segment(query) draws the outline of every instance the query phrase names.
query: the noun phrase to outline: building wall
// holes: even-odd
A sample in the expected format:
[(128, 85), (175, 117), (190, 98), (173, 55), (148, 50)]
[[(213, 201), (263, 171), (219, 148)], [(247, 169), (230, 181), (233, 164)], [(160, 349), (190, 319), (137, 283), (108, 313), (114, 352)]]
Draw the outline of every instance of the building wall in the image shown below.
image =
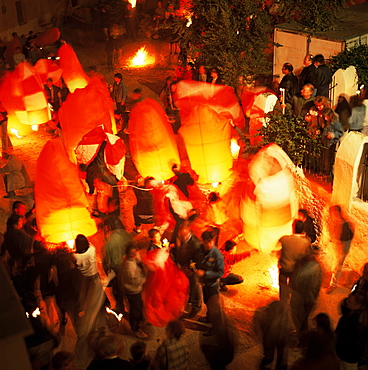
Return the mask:
[(10, 41), (12, 32), (17, 32), (19, 36), (23, 34), (26, 34), (31, 30), (35, 32), (40, 32), (53, 26), (61, 28), (64, 17), (72, 14), (77, 7), (87, 6), (96, 1), (88, 0), (2, 0), (3, 5), (0, 5), (0, 35), (4, 40)]

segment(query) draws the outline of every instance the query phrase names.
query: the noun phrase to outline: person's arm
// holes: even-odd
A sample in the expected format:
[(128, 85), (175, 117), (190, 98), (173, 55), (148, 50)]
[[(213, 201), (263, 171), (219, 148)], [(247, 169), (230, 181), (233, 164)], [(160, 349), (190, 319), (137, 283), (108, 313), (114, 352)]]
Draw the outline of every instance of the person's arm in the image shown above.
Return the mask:
[(230, 254), (228, 254), (226, 258), (226, 262), (230, 265), (234, 265), (235, 263), (239, 262), (248, 257), (250, 257), (251, 253), (250, 251), (246, 251), (246, 252)]
[(213, 270), (206, 270), (204, 274), (205, 277), (211, 279), (218, 279), (222, 277), (224, 273), (224, 261), (223, 257), (219, 251), (219, 254), (215, 256), (214, 256), (216, 260), (215, 262), (215, 266)]

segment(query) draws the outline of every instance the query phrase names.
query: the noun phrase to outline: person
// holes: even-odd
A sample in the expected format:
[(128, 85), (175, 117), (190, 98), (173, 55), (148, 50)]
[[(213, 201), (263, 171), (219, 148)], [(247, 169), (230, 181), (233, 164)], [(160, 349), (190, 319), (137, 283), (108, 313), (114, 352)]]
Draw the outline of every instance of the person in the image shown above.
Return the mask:
[(348, 297), (344, 299), (341, 305), (341, 312), (342, 314), (335, 330), (336, 338), (336, 353), (340, 360), (340, 369), (358, 369), (358, 363), (362, 356), (367, 346), (367, 320), (365, 295), (360, 292), (354, 291)]
[(38, 60), (42, 58), (42, 54), (40, 49), (36, 46), (35, 42), (31, 42), (30, 45), (28, 52), (28, 59), (32, 65), (35, 65)]
[(174, 246), (171, 250), (174, 260), (178, 267), (184, 272), (188, 279), (190, 287), (188, 304), (191, 304), (191, 310), (187, 316), (192, 317), (196, 315), (201, 309), (201, 295), (197, 276), (193, 270), (193, 263), (197, 254), (198, 254), (201, 243), (199, 239), (192, 233), (190, 226), (190, 222), (186, 221), (181, 226), (179, 230), (177, 239)]
[(345, 259), (349, 253), (353, 237), (354, 237), (354, 231), (352, 223), (346, 220), (346, 219), (343, 215), (342, 209), (340, 205), (335, 205), (330, 207), (330, 215), (331, 219), (330, 228), (330, 234), (336, 249), (335, 263), (334, 266), (329, 286), (326, 290), (326, 293), (329, 294), (333, 292), (336, 288), (338, 284), (339, 279), (341, 275), (342, 269)]
[(204, 65), (201, 65), (197, 68), (199, 69), (195, 71), (193, 75), (193, 80), (199, 81), (202, 82), (208, 82), (208, 76), (206, 68)]
[(227, 285), (232, 285), (239, 284), (243, 282), (243, 277), (239, 275), (233, 274), (231, 271), (234, 264), (239, 262), (246, 258), (250, 257), (251, 253), (250, 251), (246, 251), (241, 253), (232, 253), (236, 246), (235, 242), (231, 240), (227, 240), (220, 250), (223, 256), (224, 260), (224, 273), (220, 280), (220, 291), (227, 291)]
[(286, 104), (286, 109), (290, 111), (296, 116), (300, 116), (304, 117), (312, 106), (314, 105), (314, 99), (313, 94), (314, 88), (312, 84), (306, 84), (302, 87), (301, 91), (293, 96), (292, 97), (290, 102)]
[(120, 270), (122, 286), (123, 291), (128, 300), (130, 308), (129, 311), (129, 322), (134, 336), (141, 339), (146, 339), (148, 336), (139, 326), (143, 320), (143, 306), (142, 295), (143, 285), (146, 279), (146, 273), (136, 246), (132, 243), (127, 246), (126, 253), (123, 259), (122, 265)]
[(352, 110), (347, 100), (344, 95), (340, 94), (338, 98), (338, 103), (335, 109), (335, 111), (338, 115), (339, 119), (340, 122), (343, 127), (344, 131), (348, 131), (349, 127), (349, 119), (351, 115), (352, 111)]
[(6, 110), (2, 104), (1, 100), (0, 102), (0, 123), (1, 137), (2, 153), (7, 152), (8, 150), (13, 148), (12, 144), (9, 137), (8, 130), (8, 115)]
[(126, 9), (125, 16), (126, 23), (127, 37), (130, 38), (134, 43), (136, 40), (137, 34), (138, 22), (136, 16), (136, 11), (135, 7), (133, 10), (132, 4), (128, 2), (126, 5)]
[(294, 95), (298, 93), (299, 89), (299, 82), (297, 78), (293, 73), (294, 68), (293, 67), (291, 63), (284, 63), (283, 67), (282, 68), (282, 72), (284, 76), (281, 81), (279, 86), (280, 94), (281, 96), (281, 89), (284, 89), (284, 94), (285, 100), (280, 102), (283, 104), (291, 103), (291, 100)]
[(84, 340), (92, 330), (103, 322), (104, 314), (101, 309), (106, 297), (102, 287), (98, 271), (96, 256), (96, 248), (90, 244), (87, 238), (83, 234), (78, 234), (75, 240), (75, 252), (73, 255), (77, 269), (79, 273), (77, 276), (76, 285), (79, 289), (76, 305), (77, 316), (75, 319), (75, 329), (79, 339)]
[(188, 187), (189, 187), (194, 185), (194, 180), (191, 175), (187, 172), (179, 171), (178, 168), (177, 164), (172, 165), (172, 171), (173, 171), (175, 175), (172, 179), (172, 183), (178, 187), (185, 196), (189, 199), (189, 192)]
[(160, 232), (156, 229), (150, 229), (148, 233), (148, 235), (150, 239), (150, 244), (147, 250), (147, 252), (152, 251), (150, 250), (161, 249), (162, 247), (161, 236)]
[(100, 17), (101, 25), (101, 29), (102, 29), (105, 40), (105, 41), (109, 41), (109, 36), (110, 16), (108, 11), (106, 7), (102, 6), (104, 7), (101, 7), (101, 13)]
[(322, 283), (323, 275), (322, 268), (317, 259), (318, 249), (310, 248), (306, 256), (297, 262), (290, 278), (291, 295), (290, 306), (293, 319), (296, 327), (297, 333), (299, 335), (308, 329), (308, 321), (309, 315), (316, 303)]
[(123, 81), (123, 77), (121, 73), (116, 73), (114, 76), (114, 82), (111, 88), (111, 92), (112, 98), (116, 105), (116, 109), (120, 111), (123, 114), (125, 110), (125, 103), (127, 95), (126, 85), (125, 85)]
[(329, 85), (331, 84), (332, 80), (332, 73), (329, 67), (325, 64), (325, 60), (323, 54), (319, 54), (314, 57), (314, 61), (313, 62), (314, 64), (317, 68), (317, 85), (313, 85), (317, 88), (316, 96), (323, 96), (327, 98), (329, 97)]
[(163, 7), (163, 3), (162, 1), (158, 1), (157, 4), (153, 17), (153, 21), (155, 22), (155, 29), (157, 30), (162, 23), (164, 22), (165, 18), (165, 8)]
[(13, 56), (13, 60), (16, 68), (20, 63), (25, 61), (26, 59), (25, 55), (22, 52), (20, 47), (16, 47), (15, 50), (15, 52)]
[(186, 70), (183, 77), (183, 80), (193, 80), (194, 72), (194, 63), (190, 62), (186, 65)]
[(352, 291), (357, 291), (363, 293), (366, 297), (367, 307), (368, 309), (368, 263), (366, 263), (363, 267), (363, 271), (362, 275), (354, 285), (352, 289)]
[(101, 355), (102, 359), (98, 359), (92, 361), (87, 368), (87, 370), (128, 370), (132, 369), (129, 361), (123, 360), (118, 357), (118, 344), (115, 335), (106, 335), (98, 339), (98, 348)]
[(151, 356), (146, 354), (146, 350), (147, 346), (145, 342), (141, 341), (136, 341), (138, 342), (133, 343), (130, 348), (130, 353), (132, 357), (130, 360), (130, 364), (131, 364), (133, 370), (147, 370), (150, 368), (151, 360)]
[(208, 82), (212, 84), (222, 84), (222, 78), (219, 73), (219, 70), (216, 68), (212, 68), (210, 73), (210, 77), (208, 78)]
[(3, 163), (0, 167), (0, 174), (4, 174), (4, 178), (5, 188), (7, 193), (3, 198), (13, 198), (17, 197), (15, 190), (18, 190), (28, 186), (29, 184), (29, 180), (28, 175), (24, 167), (22, 162), (13, 154), (3, 153)]
[(165, 331), (166, 337), (157, 349), (152, 363), (152, 369), (158, 369), (156, 370), (166, 369), (185, 370), (189, 369), (189, 352), (182, 338), (185, 332), (182, 322), (178, 321), (170, 321), (166, 327)]
[(294, 233), (291, 235), (283, 236), (278, 243), (281, 247), (279, 251), (279, 266), (280, 268), (279, 273), (280, 301), (288, 302), (290, 293), (289, 288), (289, 280), (294, 270), (297, 261), (303, 258), (308, 252), (309, 247), (311, 243), (310, 239), (305, 235), (303, 222), (299, 220), (294, 220), (293, 227)]
[(52, 78), (48, 78), (44, 87), (45, 92), (48, 103), (52, 106), (53, 111), (57, 112), (61, 106), (62, 105), (61, 94), (61, 89), (57, 86), (53, 84), (53, 82)]
[(199, 321), (212, 324), (212, 328), (203, 334), (207, 336), (214, 335), (218, 329), (217, 325), (221, 320), (221, 311), (219, 299), (219, 279), (224, 275), (224, 258), (215, 245), (215, 235), (210, 231), (206, 231), (202, 233), (202, 244), (196, 261), (197, 269), (195, 273), (200, 279), (202, 283), (203, 299), (207, 307), (207, 312), (206, 316), (199, 319)]
[(298, 212), (298, 219), (302, 221), (304, 224), (304, 231), (311, 241), (312, 244), (316, 241), (317, 237), (316, 229), (314, 224), (314, 220), (310, 217), (306, 209), (299, 209)]
[(324, 115), (323, 117), (323, 112), (325, 108), (330, 108), (330, 104), (325, 96), (318, 96), (314, 98), (314, 104), (309, 110), (305, 116), (305, 121), (307, 121), (309, 131), (312, 136), (318, 136), (322, 131), (325, 126)]
[(359, 96), (355, 95), (351, 98), (350, 102), (351, 104), (351, 115), (348, 120), (349, 133), (351, 131), (353, 131), (362, 132), (364, 119), (365, 117), (367, 107), (363, 104), (363, 101)]
[(313, 94), (311, 95), (315, 96), (316, 94), (317, 89), (315, 88), (317, 85), (317, 67), (314, 65), (313, 60), (314, 59), (313, 55), (309, 54), (307, 54), (304, 59), (303, 61), (304, 67), (300, 75), (299, 86), (303, 86), (307, 84), (311, 84), (314, 87)]

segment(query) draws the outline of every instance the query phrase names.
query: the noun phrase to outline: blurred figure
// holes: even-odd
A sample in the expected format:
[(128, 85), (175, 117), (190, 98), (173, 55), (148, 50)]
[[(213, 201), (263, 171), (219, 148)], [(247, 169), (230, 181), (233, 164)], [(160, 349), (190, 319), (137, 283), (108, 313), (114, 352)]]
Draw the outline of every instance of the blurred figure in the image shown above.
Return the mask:
[(149, 252), (153, 250), (160, 249), (163, 247), (161, 240), (161, 236), (160, 232), (156, 229), (150, 229), (148, 233), (148, 235), (150, 239), (150, 244), (147, 250), (147, 252)]
[(171, 179), (172, 183), (178, 187), (185, 196), (189, 199), (189, 192), (188, 187), (194, 185), (194, 181), (191, 175), (187, 172), (182, 171), (182, 172), (178, 170), (178, 166), (175, 163), (172, 167), (172, 171), (174, 172), (175, 176)]
[(195, 71), (193, 77), (194, 80), (202, 82), (208, 82), (208, 76), (206, 68), (204, 65), (201, 65), (197, 68), (199, 69)]
[(356, 95), (352, 97), (350, 101), (351, 105), (351, 115), (348, 120), (349, 130), (349, 132), (352, 131), (362, 132), (364, 119), (366, 112), (367, 107), (363, 104), (363, 100), (358, 96)]
[(288, 307), (286, 302), (280, 301), (274, 301), (268, 306), (264, 312), (260, 323), (262, 332), (263, 342), (264, 356), (260, 364), (259, 370), (266, 370), (273, 361), (275, 353), (275, 348), (277, 352), (276, 370), (287, 370), (287, 353), (285, 348), (290, 335), (295, 331), (292, 319), (291, 318)]
[(138, 342), (133, 343), (130, 348), (130, 353), (132, 357), (130, 360), (130, 364), (131, 364), (133, 370), (148, 370), (150, 366), (151, 362), (151, 356), (146, 354), (146, 350), (147, 346), (145, 342), (141, 341), (136, 341)]
[(289, 288), (290, 278), (294, 270), (296, 263), (307, 254), (311, 243), (310, 239), (305, 235), (303, 222), (299, 220), (295, 220), (293, 224), (294, 234), (282, 237), (278, 242), (282, 249), (279, 252), (279, 268), (280, 266), (279, 275), (280, 297), (280, 301), (288, 302), (290, 294)]
[(13, 56), (13, 59), (15, 67), (16, 67), (21, 63), (25, 61), (26, 59), (25, 55), (23, 54), (20, 47), (16, 47), (15, 50), (15, 52)]
[(342, 269), (345, 259), (349, 252), (354, 233), (353, 225), (343, 217), (342, 210), (341, 206), (335, 205), (330, 208), (330, 217), (331, 221), (330, 226), (330, 232), (331, 238), (335, 248), (335, 262), (331, 278), (329, 287), (326, 289), (326, 293), (329, 294), (333, 292), (336, 288), (341, 274)]
[(304, 231), (306, 235), (310, 238), (312, 244), (316, 241), (317, 236), (316, 229), (314, 224), (314, 220), (310, 217), (306, 209), (299, 209), (298, 212), (298, 219), (302, 221), (304, 224)]
[(118, 357), (118, 344), (116, 339), (114, 335), (107, 335), (98, 339), (98, 348), (101, 355), (103, 359), (97, 360), (93, 360), (86, 369), (89, 370), (104, 370), (109, 369), (113, 370), (117, 369), (124, 370), (130, 370), (131, 366), (129, 362)]
[(352, 289), (352, 291), (356, 291), (364, 294), (367, 304), (367, 309), (368, 307), (368, 263), (366, 263), (363, 268), (363, 273), (362, 275), (359, 279), (354, 285)]
[(157, 30), (162, 23), (164, 22), (165, 18), (165, 8), (163, 7), (163, 3), (162, 1), (158, 1), (157, 4), (153, 17), (153, 21), (155, 22), (155, 29)]
[(9, 137), (8, 130), (8, 116), (7, 112), (4, 107), (0, 100), (0, 127), (1, 143), (1, 147), (2, 153), (9, 151), (7, 150), (13, 148), (12, 144)]
[(53, 357), (51, 363), (51, 370), (73, 370), (73, 354), (69, 352), (65, 351), (58, 351)]
[(138, 23), (136, 15), (136, 11), (135, 7), (133, 10), (132, 4), (128, 2), (126, 5), (126, 9), (125, 16), (126, 23), (127, 37), (129, 38), (134, 42), (136, 41), (138, 25)]
[(344, 95), (340, 95), (338, 98), (338, 103), (334, 111), (338, 114), (339, 120), (345, 132), (349, 129), (349, 119), (351, 115), (352, 111), (352, 110), (347, 100)]
[(290, 305), (292, 314), (298, 335), (307, 330), (308, 330), (308, 318), (310, 313), (316, 304), (322, 283), (323, 277), (322, 269), (316, 258), (318, 251), (313, 249), (311, 249), (307, 255), (296, 263), (294, 270), (290, 278), (291, 296)]
[(172, 321), (167, 324), (165, 331), (166, 337), (157, 349), (154, 358), (152, 362), (152, 369), (159, 370), (169, 369), (182, 370), (189, 370), (189, 352), (182, 338), (183, 334), (185, 333), (185, 329), (181, 321)]
[(101, 7), (101, 13), (100, 17), (101, 23), (101, 28), (103, 32), (105, 40), (106, 41), (110, 40), (109, 39), (109, 32), (110, 20), (110, 16), (108, 11), (106, 7)]

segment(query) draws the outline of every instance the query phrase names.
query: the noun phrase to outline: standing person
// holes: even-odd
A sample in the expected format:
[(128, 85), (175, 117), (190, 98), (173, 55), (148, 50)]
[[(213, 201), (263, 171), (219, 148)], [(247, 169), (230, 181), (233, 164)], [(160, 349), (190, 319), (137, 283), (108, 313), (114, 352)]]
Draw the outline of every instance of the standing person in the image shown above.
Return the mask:
[(343, 94), (341, 94), (338, 98), (338, 103), (334, 111), (338, 114), (340, 123), (341, 123), (344, 129), (344, 131), (348, 131), (349, 127), (349, 119), (352, 113), (352, 110), (347, 100)]
[(162, 1), (158, 1), (157, 4), (153, 17), (153, 21), (155, 22), (155, 29), (157, 30), (162, 23), (164, 22), (165, 18), (165, 9)]
[(243, 282), (243, 277), (239, 275), (233, 274), (231, 271), (234, 264), (239, 262), (246, 258), (250, 257), (251, 253), (250, 251), (239, 253), (232, 253), (236, 245), (235, 241), (227, 240), (220, 250), (224, 258), (224, 273), (220, 280), (220, 291), (226, 291), (227, 289), (226, 285), (232, 285), (239, 284)]
[(195, 71), (193, 77), (194, 80), (202, 82), (208, 82), (208, 76), (206, 68), (204, 65), (201, 65), (197, 68), (199, 69)]
[(101, 19), (100, 17), (101, 23), (101, 29), (102, 29), (105, 40), (105, 41), (109, 41), (109, 28), (110, 16), (106, 7), (102, 7), (101, 10)]
[(61, 93), (61, 89), (57, 86), (53, 84), (53, 82), (52, 78), (48, 78), (44, 87), (48, 103), (52, 106), (53, 111), (57, 112), (61, 106), (62, 104)]
[(294, 270), (297, 261), (303, 258), (307, 254), (311, 241), (305, 234), (304, 229), (304, 223), (299, 220), (295, 220), (293, 224), (294, 233), (292, 235), (284, 236), (278, 241), (281, 246), (281, 250), (279, 252), (279, 266), (280, 268), (279, 273), (280, 301), (288, 302), (290, 293), (289, 288), (289, 280)]
[(8, 117), (7, 112), (2, 104), (1, 100), (0, 102), (0, 127), (1, 137), (2, 153), (6, 152), (9, 150), (7, 149), (12, 149), (13, 147), (8, 134)]
[(317, 95), (316, 94), (317, 88), (316, 90), (317, 82), (317, 68), (313, 63), (314, 58), (312, 54), (307, 54), (304, 59), (303, 61), (304, 67), (300, 75), (299, 86), (303, 86), (307, 84), (310, 84), (314, 86), (313, 96)]
[(206, 317), (199, 318), (199, 321), (212, 324), (212, 328), (203, 335), (207, 336), (214, 335), (219, 328), (218, 325), (221, 324), (221, 311), (219, 299), (219, 279), (224, 275), (224, 259), (220, 251), (215, 247), (216, 237), (211, 231), (206, 231), (202, 233), (202, 241), (200, 253), (196, 260), (198, 269), (196, 271), (196, 275), (201, 279), (203, 292), (203, 300), (207, 307), (207, 312)]
[(329, 97), (329, 85), (331, 84), (332, 80), (332, 73), (329, 67), (325, 64), (325, 60), (323, 54), (319, 54), (314, 57), (314, 64), (317, 68), (317, 85), (314, 86), (317, 88), (316, 96), (323, 96), (327, 98)]
[(304, 224), (304, 231), (306, 235), (310, 238), (312, 244), (315, 242), (317, 238), (317, 234), (316, 229), (314, 224), (314, 220), (310, 217), (306, 209), (299, 209), (298, 212), (298, 219), (302, 221)]
[(13, 56), (13, 62), (15, 67), (17, 67), (20, 63), (25, 61), (26, 59), (25, 55), (22, 52), (20, 47), (16, 47), (15, 50), (15, 52)]
[(298, 93), (299, 91), (299, 82), (297, 78), (293, 73), (293, 69), (294, 69), (291, 63), (284, 63), (284, 64), (282, 68), (282, 72), (284, 76), (281, 81), (279, 87), (279, 89), (283, 89), (285, 90), (284, 94), (285, 98), (285, 101), (280, 102), (283, 104), (291, 104), (292, 97)]
[(145, 339), (149, 336), (140, 329), (139, 325), (143, 320), (143, 306), (142, 295), (143, 285), (146, 280), (146, 276), (143, 264), (142, 263), (140, 255), (135, 245), (132, 243), (127, 246), (126, 254), (123, 260), (121, 270), (121, 280), (124, 293), (128, 300), (130, 308), (129, 311), (129, 322), (134, 336), (141, 339)]
[(127, 91), (126, 86), (123, 81), (123, 78), (121, 73), (116, 73), (114, 76), (114, 83), (111, 88), (112, 98), (116, 105), (116, 109), (120, 111), (123, 115), (125, 111), (125, 103), (127, 95)]
[(125, 15), (126, 23), (127, 37), (129, 38), (134, 42), (136, 41), (137, 33), (138, 23), (136, 15), (136, 11), (135, 7), (133, 10), (132, 4), (128, 2), (126, 5), (126, 10)]
[(326, 293), (329, 294), (333, 292), (336, 288), (339, 280), (344, 262), (349, 252), (354, 234), (354, 230), (352, 224), (343, 217), (342, 209), (340, 205), (335, 205), (330, 207), (331, 227), (330, 232), (335, 248), (336, 248), (335, 263), (332, 274), (329, 287), (326, 289)]
[(222, 78), (219, 73), (219, 70), (216, 68), (212, 68), (210, 73), (210, 77), (208, 78), (208, 82), (212, 84), (222, 84)]
[(367, 108), (366, 107), (363, 103), (363, 100), (358, 96), (356, 95), (352, 97), (350, 101), (352, 109), (351, 110), (351, 115), (348, 120), (348, 126), (349, 132), (352, 131), (362, 132), (363, 126), (364, 121)]
[(186, 70), (183, 77), (184, 80), (193, 80), (194, 78), (194, 74), (195, 72), (194, 67), (194, 63), (190, 62), (186, 65)]
[(183, 325), (180, 321), (170, 321), (165, 330), (166, 337), (157, 349), (153, 360), (151, 366), (152, 370), (162, 370), (166, 369), (171, 370), (185, 370), (189, 369), (189, 352), (186, 346), (183, 342), (182, 337), (185, 332), (185, 329)]
[(181, 226), (178, 233), (178, 237), (174, 246), (171, 251), (176, 263), (186, 275), (189, 280), (190, 287), (188, 304), (192, 306), (191, 310), (188, 314), (188, 317), (193, 317), (201, 310), (201, 298), (200, 289), (197, 276), (194, 272), (192, 267), (192, 263), (195, 262), (195, 256), (197, 256), (201, 245), (200, 241), (192, 232), (189, 221), (185, 221)]
[(32, 65), (35, 65), (38, 60), (42, 58), (42, 54), (40, 49), (38, 48), (34, 42), (31, 42), (30, 45), (28, 52), (28, 59)]
[(105, 294), (103, 290), (98, 271), (96, 256), (96, 248), (88, 242), (87, 238), (83, 234), (78, 234), (75, 240), (75, 247), (76, 251), (73, 255), (79, 274), (76, 282), (79, 289), (77, 299), (77, 314), (75, 318), (75, 328), (79, 339), (85, 339), (93, 329), (100, 326), (104, 316), (101, 309), (105, 300)]

